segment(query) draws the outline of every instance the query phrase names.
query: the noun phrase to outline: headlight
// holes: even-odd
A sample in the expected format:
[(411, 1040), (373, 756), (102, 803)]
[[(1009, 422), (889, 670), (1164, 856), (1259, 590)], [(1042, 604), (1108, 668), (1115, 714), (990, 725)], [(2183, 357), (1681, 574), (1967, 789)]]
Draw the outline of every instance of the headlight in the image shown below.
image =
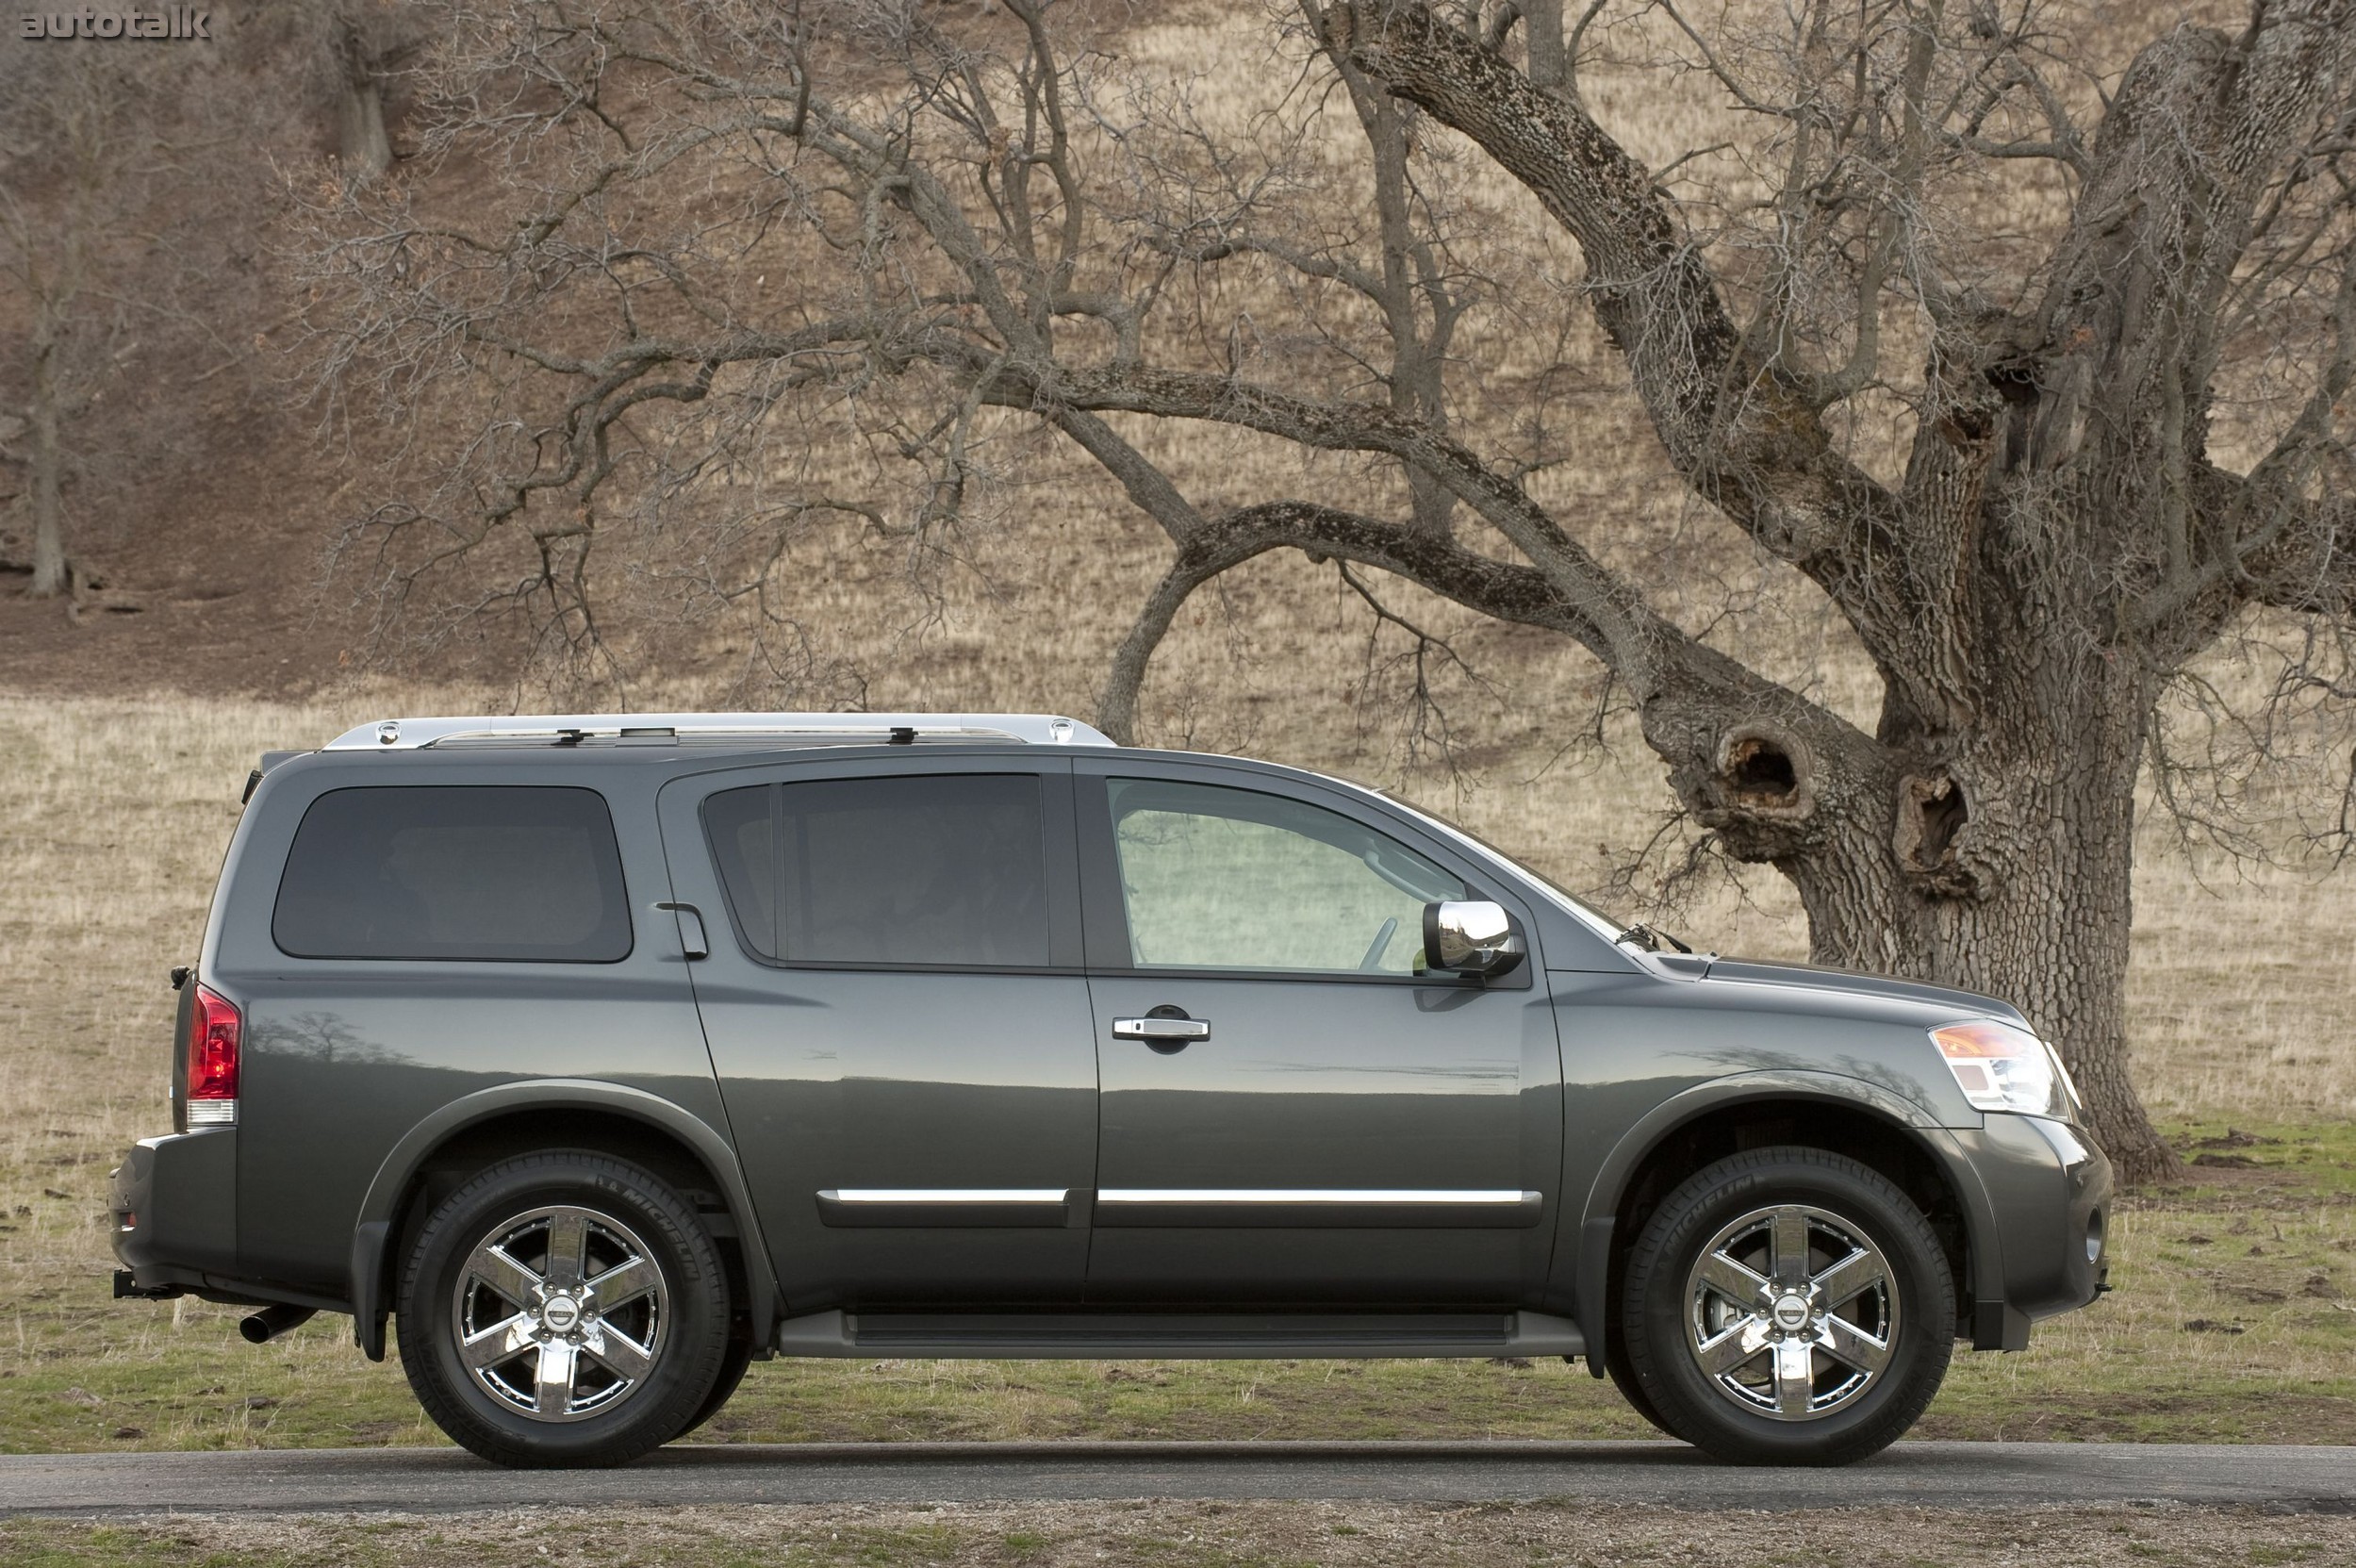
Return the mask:
[(2016, 1025), (1990, 1019), (1974, 1019), (1930, 1032), (1965, 1098), (1979, 1110), (2021, 1113), (2070, 1121), (2076, 1103), (2075, 1090), (2057, 1056), (2036, 1035)]

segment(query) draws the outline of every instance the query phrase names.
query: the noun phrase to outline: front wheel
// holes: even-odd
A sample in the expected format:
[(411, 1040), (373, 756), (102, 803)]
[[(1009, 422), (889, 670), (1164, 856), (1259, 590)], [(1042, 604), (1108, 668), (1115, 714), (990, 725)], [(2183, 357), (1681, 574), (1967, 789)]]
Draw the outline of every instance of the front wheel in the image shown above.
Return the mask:
[(1886, 1179), (1857, 1162), (1810, 1147), (1777, 1147), (1738, 1154), (1704, 1169), (1675, 1189), (1645, 1225), (1627, 1261), (1622, 1319), (1630, 1370), (1665, 1426), (1723, 1461), (1762, 1464), (1843, 1464), (1875, 1453), (1911, 1428), (1940, 1386), (1952, 1350), (1955, 1296), (1946, 1257), (1919, 1209)]
[(623, 1463), (677, 1436), (700, 1414), (728, 1362), (731, 1302), (723, 1262), (691, 1206), (656, 1177), (624, 1162), (585, 1152), (553, 1151), (519, 1156), (488, 1167), (457, 1189), (428, 1219), (412, 1252), (398, 1296), (401, 1362), (427, 1414), (453, 1440), (484, 1458), (514, 1467), (592, 1466)]

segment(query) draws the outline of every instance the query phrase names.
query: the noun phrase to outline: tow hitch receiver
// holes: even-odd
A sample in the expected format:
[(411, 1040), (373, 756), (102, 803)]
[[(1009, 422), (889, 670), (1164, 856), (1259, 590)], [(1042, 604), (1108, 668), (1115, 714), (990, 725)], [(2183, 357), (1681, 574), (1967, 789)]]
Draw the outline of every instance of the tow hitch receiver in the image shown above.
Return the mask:
[(175, 1284), (140, 1285), (131, 1270), (118, 1269), (113, 1273), (113, 1295), (116, 1299), (139, 1299), (160, 1300), (175, 1298), (184, 1294), (183, 1287)]

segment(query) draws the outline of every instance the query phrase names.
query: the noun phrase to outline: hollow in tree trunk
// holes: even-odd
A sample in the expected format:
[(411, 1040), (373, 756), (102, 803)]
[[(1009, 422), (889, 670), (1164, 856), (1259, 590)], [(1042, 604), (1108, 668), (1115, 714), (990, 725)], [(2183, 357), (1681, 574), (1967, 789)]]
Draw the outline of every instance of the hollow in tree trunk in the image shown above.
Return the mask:
[(1672, 781), (1688, 807), (1735, 858), (1772, 864), (1795, 883), (1809, 920), (1813, 961), (1960, 987), (2015, 1003), (2062, 1055), (2084, 1098), (2098, 1140), (2131, 1180), (2163, 1179), (2178, 1170), (2177, 1158), (2154, 1131), (2128, 1075), (2126, 1008), (2136, 783), (2154, 694), (2150, 676), (2098, 656), (2079, 663), (2060, 655), (2062, 637), (2028, 641), (2029, 657), (1994, 659), (1975, 683), (1975, 722), (1958, 734), (1920, 725), (1899, 700), (1886, 703), (1878, 744), (1840, 727), (1730, 718), (1706, 708), (1661, 702), (1648, 716), (1648, 739), (1672, 762)]

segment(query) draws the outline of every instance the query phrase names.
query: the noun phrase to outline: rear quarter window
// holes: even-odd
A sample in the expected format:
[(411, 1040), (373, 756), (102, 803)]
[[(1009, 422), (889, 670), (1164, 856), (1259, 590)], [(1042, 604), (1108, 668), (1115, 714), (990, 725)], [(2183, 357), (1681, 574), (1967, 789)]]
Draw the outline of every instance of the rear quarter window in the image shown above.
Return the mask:
[(313, 801), (298, 828), (277, 895), (272, 932), (278, 949), (291, 956), (309, 958), (611, 963), (629, 955), (633, 933), (611, 812), (597, 791), (568, 786), (360, 786), (332, 791)]

